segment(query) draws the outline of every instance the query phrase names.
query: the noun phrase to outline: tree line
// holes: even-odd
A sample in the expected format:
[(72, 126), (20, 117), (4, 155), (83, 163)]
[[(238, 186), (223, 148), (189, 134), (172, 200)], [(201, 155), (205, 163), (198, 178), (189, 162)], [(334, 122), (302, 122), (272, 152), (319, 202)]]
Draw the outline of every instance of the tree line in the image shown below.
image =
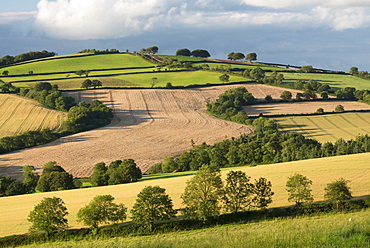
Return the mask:
[(5, 66), (20, 62), (37, 59), (49, 57), (52, 57), (56, 55), (57, 54), (53, 52), (49, 52), (45, 50), (44, 50), (40, 52), (29, 52), (21, 54), (14, 56), (7, 55), (1, 58), (0, 59), (0, 66)]
[[(0, 197), (18, 195), (39, 192), (44, 192), (74, 189), (82, 187), (81, 181), (75, 178), (70, 174), (68, 173), (54, 161), (50, 161), (44, 165), (41, 175), (36, 173), (34, 166), (28, 165), (23, 166), (23, 181), (19, 181), (9, 176), (3, 177), (0, 173)], [(135, 182), (142, 178), (142, 172), (137, 166), (134, 160), (130, 159), (126, 159), (113, 161), (107, 166), (103, 162), (95, 164), (90, 181), (93, 186), (100, 186), (121, 184)]]
[[(271, 182), (264, 178), (257, 179), (252, 183), (249, 178), (244, 172), (238, 171), (230, 171), (224, 183), (221, 178), (221, 174), (219, 169), (204, 165), (195, 176), (187, 181), (187, 185), (184, 192), (181, 196), (183, 202), (184, 208), (180, 209), (173, 209), (172, 199), (165, 193), (165, 189), (158, 186), (146, 186), (137, 196), (136, 202), (130, 212), (132, 220), (139, 224), (145, 224), (151, 231), (155, 221), (166, 220), (176, 217), (177, 212), (182, 212), (185, 218), (206, 221), (219, 216), (222, 212), (233, 213), (237, 213), (242, 211), (264, 209), (272, 202), (272, 197)], [(96, 230), (102, 224), (116, 223), (125, 220), (127, 216), (127, 208), (122, 204), (117, 204), (113, 203), (114, 198), (110, 195), (100, 195), (95, 197), (92, 201), (78, 211), (77, 215), (78, 221)], [(68, 220), (65, 217), (68, 213), (64, 203), (61, 198), (44, 198), (30, 213), (28, 219), (31, 223), (30, 231), (46, 231), (50, 233), (58, 229), (67, 227)]]
[(84, 49), (78, 52), (79, 53), (83, 53), (100, 54), (105, 54), (120, 53), (119, 50), (115, 49), (98, 50), (96, 49)]

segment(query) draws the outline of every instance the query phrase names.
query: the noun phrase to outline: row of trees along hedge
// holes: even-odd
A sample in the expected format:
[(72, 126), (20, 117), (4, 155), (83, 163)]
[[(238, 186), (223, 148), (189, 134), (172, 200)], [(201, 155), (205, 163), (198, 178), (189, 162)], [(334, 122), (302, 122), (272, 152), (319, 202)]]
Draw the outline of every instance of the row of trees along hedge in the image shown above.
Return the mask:
[(8, 196), (24, 194), (32, 193), (37, 192), (43, 192), (73, 189), (81, 187), (80, 181), (74, 179), (72, 175), (68, 173), (60, 166), (54, 161), (50, 161), (44, 165), (43, 170), (41, 176), (36, 173), (34, 166), (29, 165), (23, 166), (23, 182), (19, 181), (9, 176), (5, 177), (0, 176), (0, 196)]
[[(64, 190), (77, 188), (81, 188), (81, 182), (68, 173), (54, 161), (50, 161), (44, 165), (41, 176), (36, 173), (34, 166), (28, 165), (23, 166), (23, 181), (18, 181), (10, 176), (4, 177), (0, 176), (0, 196), (8, 196), (32, 193), (37, 191), (42, 192)], [(108, 167), (103, 163), (98, 163), (94, 166), (93, 173), (91, 177), (91, 183), (95, 186), (111, 185), (135, 182), (142, 178), (142, 172), (137, 166), (134, 160), (130, 159), (122, 160), (117, 160), (110, 163)]]
[[(353, 139), (346, 141), (343, 139), (339, 139), (335, 142), (327, 142), (322, 144), (316, 140), (307, 138), (301, 135), (294, 133), (285, 133), (279, 132), (276, 123), (265, 118), (261, 117), (252, 121), (248, 117), (243, 111), (238, 111), (243, 104), (239, 104), (249, 98), (251, 103), (254, 98), (246, 90), (239, 87), (227, 91), (218, 98), (215, 103), (208, 103), (207, 108), (210, 113), (225, 119), (254, 126), (255, 130), (252, 136), (241, 135), (239, 138), (234, 138), (210, 145), (205, 143), (193, 147), (190, 151), (182, 153), (178, 158), (169, 157), (165, 159), (163, 163), (155, 164), (149, 168), (148, 173), (154, 173), (180, 171), (197, 170), (203, 164), (207, 164), (222, 167), (240, 166), (284, 162), (332, 156), (370, 152), (370, 135), (360, 135)], [(243, 99), (244, 94), (247, 98)]]
[(79, 53), (84, 53), (99, 54), (106, 54), (119, 53), (119, 50), (115, 49), (98, 50), (95, 49), (85, 49), (78, 52)]
[[(185, 207), (181, 210), (187, 218), (205, 221), (218, 216), (223, 212), (227, 212), (236, 213), (242, 211), (254, 209), (265, 209), (272, 201), (272, 197), (271, 182), (263, 178), (256, 179), (254, 183), (250, 182), (250, 178), (244, 172), (238, 171), (232, 171), (227, 174), (226, 183), (222, 183), (220, 170), (204, 165), (195, 176), (188, 181), (184, 192), (181, 197)], [(173, 208), (172, 199), (165, 193), (165, 189), (158, 186), (147, 186), (137, 195), (137, 199), (131, 211), (132, 218), (136, 223), (148, 225), (151, 231), (155, 221), (166, 220), (175, 217), (178, 211)], [(101, 195), (96, 197), (88, 204), (79, 210), (77, 215), (78, 221), (89, 226), (93, 229), (97, 229), (99, 225), (104, 224), (116, 223), (126, 219), (127, 208), (122, 204), (117, 204), (113, 203), (114, 198), (110, 195)], [(49, 233), (58, 229), (66, 227), (68, 222), (65, 217), (68, 213), (64, 203), (61, 198), (45, 198), (30, 212), (28, 220), (32, 223), (29, 231), (46, 231)]]
[(24, 53), (19, 55), (13, 56), (7, 55), (1, 58), (0, 59), (0, 66), (4, 66), (9, 65), (20, 62), (36, 59), (44, 58), (48, 57), (52, 57), (56, 55), (57, 54), (53, 52), (49, 52), (45, 50), (44, 50), (40, 52), (32, 52)]

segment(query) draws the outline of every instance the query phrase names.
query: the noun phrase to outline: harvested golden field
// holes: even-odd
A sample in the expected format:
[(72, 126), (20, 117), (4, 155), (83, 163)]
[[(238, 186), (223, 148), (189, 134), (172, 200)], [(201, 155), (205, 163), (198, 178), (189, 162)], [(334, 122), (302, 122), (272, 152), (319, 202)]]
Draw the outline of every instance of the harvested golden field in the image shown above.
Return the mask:
[(343, 101), (337, 100), (335, 101), (311, 101), (295, 102), (277, 103), (261, 104), (246, 106), (243, 108), (246, 113), (251, 116), (256, 116), (262, 113), (264, 115), (269, 115), (292, 114), (307, 114), (314, 113), (319, 108), (323, 108), (325, 112), (330, 112), (334, 111), (335, 107), (338, 105), (342, 105), (345, 110), (370, 110), (370, 105), (354, 101)]
[(0, 94), (0, 137), (16, 135), (27, 131), (40, 130), (44, 128), (48, 128), (52, 130), (56, 130), (60, 128), (61, 124), (67, 117), (67, 113), (59, 111), (49, 109), (44, 107), (40, 104), (34, 101), (16, 95)]
[[(205, 108), (206, 103), (214, 100), (222, 93), (227, 90), (241, 85), (228, 85), (194, 89), (174, 90), (142, 89), (123, 90), (92, 90), (67, 93), (80, 100), (91, 101), (97, 98), (114, 109), (115, 117), (110, 125), (102, 128), (65, 137), (45, 145), (8, 154), (2, 155), (0, 162), (0, 174), (20, 177), (22, 166), (27, 165), (34, 165), (40, 172), (43, 165), (49, 161), (55, 161), (76, 177), (89, 177), (92, 173), (93, 165), (99, 162), (110, 162), (118, 159), (133, 158), (144, 172), (151, 165), (160, 161), (167, 156), (176, 156), (191, 148), (191, 139), (197, 144), (204, 142), (210, 144), (243, 134), (249, 134), (253, 131), (251, 127), (219, 119), (206, 113)], [(264, 98), (267, 94), (280, 95), (284, 89), (256, 84), (246, 84), (244, 85), (256, 98)]]
[[(0, 198), (0, 205), (3, 209), (0, 212), (0, 237), (8, 235), (26, 233), (30, 225), (27, 219), (29, 212), (45, 197), (51, 197), (55, 196), (63, 199), (69, 212), (68, 218), (70, 227), (81, 227), (80, 223), (76, 222), (76, 216), (79, 209), (87, 204), (96, 195), (110, 194), (116, 198), (115, 202), (124, 204), (130, 210), (135, 202), (137, 194), (147, 185), (163, 187), (173, 200), (175, 209), (182, 207), (182, 201), (180, 197), (184, 190), (187, 181), (191, 176), (176, 177), (172, 174), (168, 175), (162, 174), (165, 179), (150, 180), (134, 183), (110, 186), (64, 191), (41, 193), (29, 195), (24, 195)], [(231, 168), (234, 170), (241, 170), (247, 173), (253, 180), (260, 177), (266, 177), (272, 184), (272, 188), (275, 193), (271, 207), (285, 206), (293, 204), (287, 201), (288, 196), (285, 187), (287, 178), (295, 173), (300, 173), (306, 176), (313, 181), (312, 192), (316, 201), (324, 200), (324, 189), (327, 184), (341, 177), (347, 180), (350, 180), (349, 184), (354, 198), (370, 194), (370, 165), (368, 162), (370, 158), (370, 153), (306, 160), (252, 167)], [(228, 171), (223, 171), (224, 178)]]

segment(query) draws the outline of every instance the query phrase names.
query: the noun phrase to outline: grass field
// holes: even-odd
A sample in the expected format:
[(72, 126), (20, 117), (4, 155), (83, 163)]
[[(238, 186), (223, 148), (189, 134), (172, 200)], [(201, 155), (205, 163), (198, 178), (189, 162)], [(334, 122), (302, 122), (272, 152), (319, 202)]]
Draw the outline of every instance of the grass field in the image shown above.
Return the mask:
[(321, 142), (329, 141), (333, 142), (340, 138), (347, 140), (351, 139), (360, 134), (370, 134), (370, 113), (341, 113), (343, 114), (312, 116), (305, 116), (283, 117), (271, 118), (280, 125), (282, 131), (287, 132), (295, 132), (303, 135), (307, 137), (316, 139)]
[(28, 74), (29, 71), (33, 71), (35, 73), (43, 73), (62, 72), (82, 70), (107, 69), (121, 68), (136, 67), (143, 67), (154, 66), (154, 64), (148, 61), (144, 60), (138, 56), (127, 54), (103, 54), (99, 55), (79, 57), (74, 57), (59, 59), (50, 59), (38, 61), (31, 63), (6, 67), (2, 69), (9, 71), (9, 75), (15, 75)]
[[(176, 209), (182, 206), (180, 197), (184, 190), (185, 183), (191, 176), (185, 176), (182, 174), (168, 174), (163, 175), (164, 179), (146, 180), (136, 183), (65, 191), (42, 193), (0, 198), (0, 204), (3, 208), (0, 212), (0, 236), (4, 236), (14, 234), (26, 233), (29, 226), (27, 220), (27, 216), (34, 206), (40, 202), (43, 197), (50, 197), (55, 196), (60, 197), (65, 201), (69, 214), (68, 219), (71, 227), (76, 227), (80, 226), (76, 221), (76, 217), (77, 211), (91, 200), (94, 196), (104, 194), (109, 194), (113, 195), (118, 203), (123, 203), (130, 209), (134, 203), (137, 194), (147, 185), (158, 185), (167, 189), (166, 191), (173, 200)], [(323, 200), (324, 190), (326, 184), (338, 178), (342, 177), (350, 181), (349, 185), (354, 196), (360, 196), (369, 195), (370, 191), (370, 165), (368, 162), (370, 158), (370, 153), (308, 160), (277, 164), (253, 167), (235, 168), (233, 170), (239, 169), (245, 172), (254, 179), (264, 177), (271, 181), (274, 193), (272, 207), (291, 205), (287, 200), (287, 194), (285, 190), (285, 185), (287, 177), (297, 172), (303, 174), (313, 181), (312, 192), (317, 201)], [(226, 171), (222, 173), (225, 175)]]
[[(235, 248), (260, 247), (274, 248), (289, 247), (370, 247), (370, 210), (360, 212), (352, 213), (344, 213), (323, 215), (312, 217), (306, 217), (286, 219), (278, 219), (253, 223), (228, 225), (218, 226), (201, 230), (196, 230), (150, 236), (119, 238), (98, 240), (61, 242), (41, 244), (26, 246), (24, 247), (77, 247), (81, 248), (96, 247), (139, 247), (143, 248), (168, 247), (205, 247), (209, 248), (214, 247), (231, 247)], [(349, 218), (355, 219), (349, 223)]]
[(311, 79), (315, 80), (321, 83), (329, 84), (333, 91), (345, 87), (354, 87), (359, 90), (366, 89), (370, 89), (370, 80), (367, 80), (356, 77), (349, 75), (332, 74), (316, 73), (283, 73), (285, 78), (284, 82), (294, 82), (299, 80), (303, 80), (307, 81)]
[(58, 130), (63, 121), (67, 118), (67, 113), (59, 111), (49, 109), (44, 107), (40, 104), (25, 98), (13, 95), (0, 94), (0, 137), (15, 135), (24, 132), (32, 130), (40, 130), (44, 128), (49, 128), (52, 130)]

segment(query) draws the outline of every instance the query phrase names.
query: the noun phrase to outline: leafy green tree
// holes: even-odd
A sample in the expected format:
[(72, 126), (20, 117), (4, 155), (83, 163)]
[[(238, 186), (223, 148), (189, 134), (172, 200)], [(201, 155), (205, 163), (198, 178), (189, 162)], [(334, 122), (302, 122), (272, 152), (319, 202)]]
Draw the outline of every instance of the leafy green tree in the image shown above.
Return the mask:
[(173, 86), (169, 81), (166, 85), (167, 90), (168, 89), (172, 89), (173, 87)]
[(273, 100), (272, 96), (270, 95), (266, 95), (265, 100), (265, 101), (270, 102)]
[(3, 76), (8, 76), (9, 75), (9, 71), (8, 70), (4, 70), (2, 73)]
[(151, 88), (154, 88), (155, 85), (158, 84), (158, 79), (155, 77), (153, 77), (150, 82)]
[(230, 171), (227, 175), (226, 182), (224, 188), (224, 193), (223, 200), (226, 210), (231, 212), (236, 213), (240, 211), (248, 210), (251, 206), (253, 193), (254, 191), (254, 187), (253, 183), (250, 183), (250, 178), (244, 172), (240, 171)]
[(250, 78), (255, 80), (258, 81), (264, 78), (265, 74), (265, 73), (260, 67), (256, 67), (251, 70), (249, 74)]
[(246, 56), (246, 60), (249, 60), (251, 62), (257, 60), (257, 54), (255, 53), (248, 53)]
[(173, 209), (172, 199), (165, 193), (165, 189), (158, 186), (146, 186), (138, 195), (135, 203), (131, 211), (132, 217), (133, 220), (138, 223), (144, 223), (149, 225), (150, 230), (152, 230), (155, 221), (162, 220), (166, 220), (175, 217), (177, 211)]
[(49, 161), (48, 163), (44, 165), (43, 171), (41, 176), (37, 183), (36, 190), (38, 190), (42, 192), (54, 191), (71, 189), (75, 189), (76, 187), (75, 182), (74, 184), (73, 176), (65, 171), (61, 166), (57, 165), (55, 161)]
[(301, 69), (301, 71), (308, 73), (309, 73), (313, 71), (313, 67), (310, 65), (305, 65), (307, 66), (302, 66)]
[(108, 168), (106, 167), (105, 163), (101, 162), (96, 164), (95, 164), (93, 169), (93, 173), (90, 179), (93, 186), (103, 186), (108, 185), (109, 174), (107, 172)]
[(92, 86), (92, 81), (89, 79), (87, 79), (83, 81), (81, 85), (81, 88), (83, 88), (87, 89)]
[(357, 72), (359, 72), (357, 67), (351, 67), (349, 72), (351, 75), (355, 75), (359, 73)]
[(232, 52), (228, 54), (228, 59), (233, 60), (241, 60), (245, 58), (245, 55), (239, 52), (233, 53), (235, 52)]
[(173, 157), (166, 157), (163, 162), (162, 165), (162, 172), (165, 173), (171, 173), (177, 170), (178, 170), (178, 165), (174, 159)]
[(193, 50), (191, 53), (192, 56), (195, 57), (199, 57), (206, 58), (211, 57), (210, 53), (206, 50), (200, 49), (195, 49), (197, 50)]
[(212, 217), (219, 216), (221, 207), (220, 205), (220, 201), (223, 194), (223, 189), (220, 171), (213, 168), (208, 165), (203, 165), (199, 170), (194, 177), (187, 181), (187, 185), (184, 193), (181, 197), (185, 206), (184, 212), (187, 216), (201, 220), (206, 220)]
[(334, 181), (335, 182), (328, 183), (326, 188), (324, 189), (325, 193), (324, 197), (329, 200), (335, 203), (338, 209), (340, 203), (343, 201), (348, 200), (352, 198), (352, 196), (349, 185), (348, 184), (349, 181), (342, 178), (339, 179)]
[(292, 97), (292, 93), (289, 91), (283, 91), (280, 97), (284, 100), (290, 100)]
[(54, 231), (60, 228), (66, 228), (68, 224), (68, 220), (64, 217), (68, 214), (65, 204), (61, 198), (55, 197), (49, 198), (51, 197), (45, 197), (39, 204), (35, 206), (33, 210), (30, 213), (28, 217), (28, 221), (32, 223), (31, 228), (30, 226), (30, 231), (45, 231), (49, 234)]
[(302, 174), (295, 173), (295, 174), (289, 177), (286, 183), (286, 189), (288, 193), (289, 197), (288, 196), (288, 201), (293, 202), (295, 202), (296, 206), (299, 206), (306, 202), (312, 202), (313, 200), (313, 196), (311, 193), (312, 190), (310, 188), (312, 184), (312, 181), (305, 176), (301, 175)]
[(252, 206), (257, 209), (265, 209), (271, 202), (272, 204), (272, 196), (275, 194), (272, 190), (272, 186), (271, 182), (264, 178), (260, 177), (260, 178), (255, 180), (254, 187), (254, 196), (252, 200), (253, 203)]
[(125, 221), (126, 217), (127, 208), (122, 204), (117, 204), (113, 202), (114, 197), (110, 195), (99, 195), (94, 197), (92, 201), (84, 207), (79, 210), (77, 214), (78, 222), (82, 222), (82, 223), (95, 229), (101, 224), (108, 224), (115, 223), (119, 221)]
[(334, 111), (337, 112), (344, 112), (344, 107), (342, 105), (338, 105), (336, 106)]
[(229, 81), (230, 76), (227, 74), (222, 74), (219, 78), (220, 81), (224, 83), (226, 82), (230, 82)]
[(26, 165), (22, 167), (23, 173), (23, 182), (26, 188), (27, 188), (27, 192), (30, 193), (35, 192), (36, 187), (40, 176), (34, 172), (35, 170), (34, 166), (28, 165)]
[(190, 58), (191, 54), (191, 51), (189, 49), (185, 48), (181, 49), (180, 49), (176, 51), (176, 55), (179, 56), (189, 56)]
[(158, 52), (159, 48), (157, 46), (154, 46), (146, 48), (146, 52), (150, 54), (156, 54)]
[(322, 91), (320, 95), (322, 99), (328, 99), (329, 97), (328, 92), (324, 91), (323, 92)]
[(324, 113), (324, 109), (322, 108), (318, 108), (315, 113), (319, 113), (320, 114)]
[(92, 80), (91, 86), (95, 89), (97, 87), (98, 87), (102, 86), (102, 82), (99, 80)]
[(134, 182), (138, 181), (142, 176), (142, 172), (141, 172), (140, 168), (138, 168), (134, 160), (130, 159), (126, 159), (122, 161), (118, 160), (111, 162), (108, 168), (107, 173), (109, 176), (108, 184), (111, 185), (127, 183)]

